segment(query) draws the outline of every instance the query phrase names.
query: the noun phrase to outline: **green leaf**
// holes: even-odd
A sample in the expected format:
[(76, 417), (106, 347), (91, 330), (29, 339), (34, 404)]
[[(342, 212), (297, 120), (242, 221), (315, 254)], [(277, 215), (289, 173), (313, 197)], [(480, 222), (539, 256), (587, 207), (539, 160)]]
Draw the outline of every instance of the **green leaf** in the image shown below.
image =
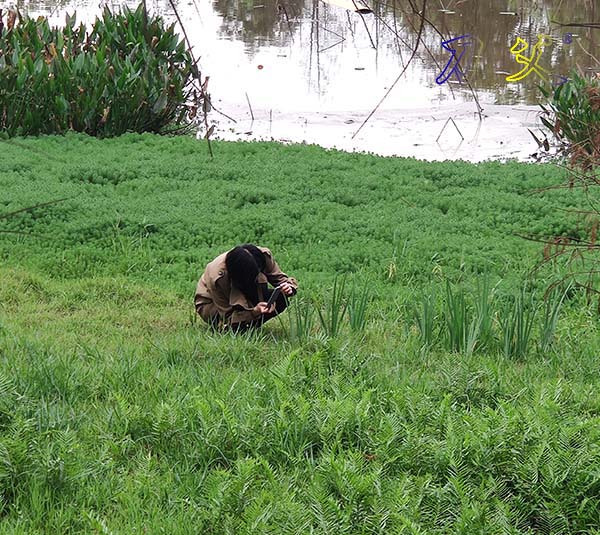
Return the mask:
[(164, 110), (167, 104), (167, 96), (166, 92), (163, 92), (159, 97), (154, 104), (152, 108), (153, 113), (154, 113), (158, 114)]
[(55, 97), (55, 102), (57, 110), (59, 113), (65, 115), (67, 112), (69, 108), (69, 104), (67, 100), (65, 99), (63, 95), (58, 95), (60, 96)]

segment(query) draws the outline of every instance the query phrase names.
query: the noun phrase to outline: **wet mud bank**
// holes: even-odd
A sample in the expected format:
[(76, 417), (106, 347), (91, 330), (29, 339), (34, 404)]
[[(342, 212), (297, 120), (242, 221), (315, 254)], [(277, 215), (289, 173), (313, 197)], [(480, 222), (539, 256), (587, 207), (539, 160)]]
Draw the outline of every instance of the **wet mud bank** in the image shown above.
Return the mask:
[(236, 105), (222, 105), (218, 103), (219, 109), (223, 109), (235, 122), (213, 111), (213, 122), (218, 126), (213, 137), (225, 140), (270, 140), (282, 142), (314, 144), (346, 151), (368, 152), (384, 156), (412, 157), (429, 161), (462, 160), (474, 162), (515, 159), (521, 161), (534, 161), (539, 147), (528, 130), (529, 128), (542, 140), (539, 120), (540, 108), (536, 106), (485, 105), (480, 119), (472, 104), (464, 103), (430, 108), (383, 110), (374, 115), (359, 132), (359, 128), (368, 116), (369, 111), (328, 112), (324, 110), (304, 111), (282, 111), (261, 108), (252, 110), (253, 120), (248, 106)]

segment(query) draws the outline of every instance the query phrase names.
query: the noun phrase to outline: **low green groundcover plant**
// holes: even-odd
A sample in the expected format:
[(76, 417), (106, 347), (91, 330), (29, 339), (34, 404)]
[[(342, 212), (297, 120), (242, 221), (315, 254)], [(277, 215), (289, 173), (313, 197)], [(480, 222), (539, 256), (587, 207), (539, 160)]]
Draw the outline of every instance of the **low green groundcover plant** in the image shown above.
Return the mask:
[[(580, 293), (561, 286), (543, 302), (547, 280), (523, 280), (542, 256), (542, 245), (514, 236), (527, 230), (575, 237), (585, 235), (574, 214), (556, 209), (578, 206), (586, 196), (581, 190), (551, 189), (565, 178), (557, 166), (507, 163), (428, 162), (325, 150), (314, 146), (216, 142), (213, 159), (193, 137), (132, 134), (102, 140), (79, 134), (0, 140), (0, 468), (0, 534), (229, 534), (597, 535), (600, 522), (600, 410), (598, 317)], [(285, 313), (249, 336), (212, 333), (193, 311), (193, 293), (204, 266), (219, 253), (244, 240), (270, 246), (282, 268), (300, 281), (300, 290)], [(537, 272), (539, 277), (560, 276), (562, 268), (560, 257)]]
[(97, 18), (89, 33), (83, 24), (75, 26), (75, 16), (67, 16), (64, 28), (51, 27), (45, 18), (31, 19), (11, 12), (5, 17), (0, 14), (0, 130), (9, 136), (60, 133), (71, 130), (102, 137), (119, 135), (127, 131), (142, 132), (159, 132), (169, 126), (182, 127), (189, 125), (187, 103), (191, 93), (190, 83), (194, 67), (193, 61), (172, 25), (166, 28), (160, 17), (148, 15), (141, 4), (135, 11), (126, 8), (116, 14), (105, 8), (101, 18)]

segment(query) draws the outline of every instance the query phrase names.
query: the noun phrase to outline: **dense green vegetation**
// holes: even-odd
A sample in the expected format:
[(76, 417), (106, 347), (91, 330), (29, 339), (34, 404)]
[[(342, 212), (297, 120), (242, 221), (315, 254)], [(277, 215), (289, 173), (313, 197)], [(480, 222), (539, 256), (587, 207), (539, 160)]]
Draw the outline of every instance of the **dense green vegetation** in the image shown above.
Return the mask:
[(547, 117), (542, 117), (542, 122), (563, 144), (563, 152), (569, 156), (571, 165), (586, 170), (592, 169), (600, 164), (600, 81), (590, 76), (580, 76), (577, 72), (573, 72), (570, 80), (553, 89), (539, 87), (547, 101), (547, 105), (542, 107)]
[(63, 28), (50, 27), (46, 18), (17, 18), (14, 11), (0, 17), (0, 132), (10, 136), (61, 133), (72, 130), (102, 137), (119, 135), (125, 132), (158, 132), (167, 128), (183, 127), (189, 123), (187, 103), (192, 91), (190, 84), (194, 68), (191, 57), (172, 25), (166, 28), (162, 18), (145, 13), (141, 3), (135, 12), (126, 7), (120, 13), (112, 13), (106, 6), (101, 18), (97, 18), (89, 32), (83, 24), (75, 27), (75, 16), (67, 17)]
[[(0, 213), (67, 196), (67, 201), (0, 220), (0, 231), (30, 232), (31, 236), (0, 233), (0, 506), (3, 533), (340, 533), (535, 534), (598, 533), (600, 474), (597, 314), (577, 291), (566, 292), (551, 341), (545, 337), (553, 308), (546, 315), (540, 292), (563, 268), (550, 265), (522, 287), (532, 267), (542, 258), (541, 245), (516, 237), (517, 231), (580, 236), (587, 232), (574, 216), (557, 209), (579, 206), (584, 197), (575, 190), (538, 190), (564, 181), (563, 173), (553, 166), (491, 163), (476, 165), (459, 162), (429, 163), (266, 143), (216, 143), (214, 160), (198, 140), (132, 134), (105, 141), (73, 134), (63, 137), (22, 138), (3, 142), (0, 164)], [(245, 240), (270, 247), (283, 270), (299, 279), (302, 290), (290, 311), (255, 336), (212, 334), (193, 314), (193, 291), (205, 264), (221, 252)], [(531, 307), (517, 307), (533, 299), (538, 309), (531, 341), (524, 352), (511, 351), (510, 325), (526, 328)], [(480, 345), (474, 351), (462, 333), (482, 316)], [(492, 312), (481, 316), (489, 295)], [(363, 310), (365, 284), (371, 299)]]

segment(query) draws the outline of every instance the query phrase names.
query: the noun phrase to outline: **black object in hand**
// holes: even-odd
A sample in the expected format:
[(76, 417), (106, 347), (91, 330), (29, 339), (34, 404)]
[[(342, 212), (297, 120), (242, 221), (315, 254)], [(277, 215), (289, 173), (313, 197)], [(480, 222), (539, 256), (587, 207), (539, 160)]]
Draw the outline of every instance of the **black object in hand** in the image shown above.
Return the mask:
[(275, 302), (279, 296), (281, 292), (281, 288), (282, 287), (278, 286), (273, 291), (267, 303), (267, 308), (270, 308)]

